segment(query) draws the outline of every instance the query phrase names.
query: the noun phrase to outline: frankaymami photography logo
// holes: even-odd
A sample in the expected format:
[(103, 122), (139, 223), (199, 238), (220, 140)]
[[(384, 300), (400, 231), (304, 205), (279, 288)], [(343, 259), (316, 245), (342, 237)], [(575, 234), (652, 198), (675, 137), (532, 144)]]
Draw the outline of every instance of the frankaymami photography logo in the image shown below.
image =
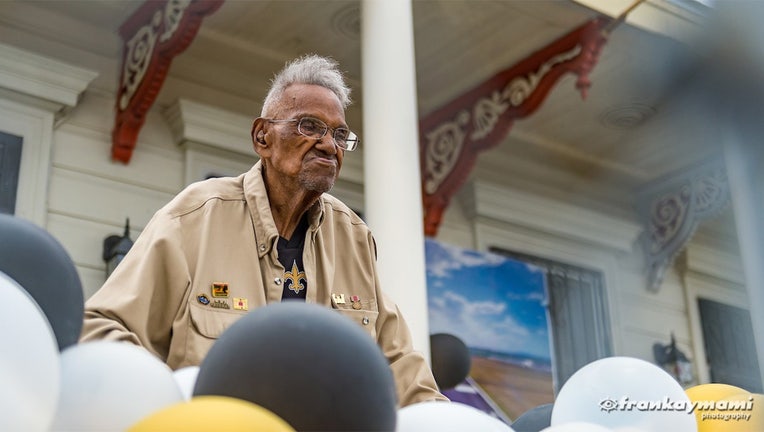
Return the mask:
[(599, 405), (601, 410), (609, 413), (613, 411), (669, 411), (684, 412), (691, 414), (701, 411), (700, 420), (746, 421), (750, 420), (754, 404), (754, 399), (752, 395), (746, 400), (721, 400), (693, 401), (681, 400), (673, 401), (666, 396), (661, 400), (632, 400), (627, 396), (623, 396), (619, 399), (607, 398), (600, 401)]

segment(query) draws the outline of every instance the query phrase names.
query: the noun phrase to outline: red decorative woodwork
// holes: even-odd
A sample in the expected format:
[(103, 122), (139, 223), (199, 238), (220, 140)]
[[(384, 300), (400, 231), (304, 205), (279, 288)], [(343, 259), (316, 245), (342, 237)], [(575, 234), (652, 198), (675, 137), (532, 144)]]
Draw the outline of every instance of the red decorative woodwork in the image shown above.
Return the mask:
[(204, 17), (216, 11), (222, 4), (224, 0), (148, 0), (124, 22), (119, 31), (124, 42), (122, 64), (119, 89), (117, 94), (115, 126), (112, 132), (112, 159), (125, 163), (129, 163), (139, 132), (145, 121), (145, 116), (155, 100), (167, 75), (172, 59), (188, 47), (196, 35)]
[(588, 76), (596, 64), (602, 47), (606, 41), (606, 26), (613, 21), (605, 18), (598, 18), (584, 24), (513, 66), (500, 72), (491, 78), (420, 120), (420, 153), (425, 234), (435, 237), (443, 215), (451, 199), (467, 178), (474, 165), (479, 152), (492, 148), (501, 142), (509, 132), (514, 120), (529, 115), (539, 107), (559, 78), (569, 72), (578, 75), (576, 85), (584, 99), (590, 84)]

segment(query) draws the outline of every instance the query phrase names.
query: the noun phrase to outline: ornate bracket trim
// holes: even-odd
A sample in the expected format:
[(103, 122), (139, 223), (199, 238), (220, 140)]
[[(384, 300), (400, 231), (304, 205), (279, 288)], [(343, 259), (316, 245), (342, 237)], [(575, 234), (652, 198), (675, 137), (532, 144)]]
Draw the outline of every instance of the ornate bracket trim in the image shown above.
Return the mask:
[(661, 180), (645, 188), (639, 195), (638, 210), (645, 227), (641, 240), (644, 248), (648, 275), (648, 290), (656, 292), (660, 289), (666, 270), (671, 266), (675, 258), (684, 248), (695, 232), (700, 222), (717, 216), (730, 204), (730, 190), (725, 168), (720, 161), (712, 161)]
[(120, 26), (120, 34), (124, 42), (120, 84), (117, 95), (115, 124), (112, 134), (112, 159), (125, 163), (129, 163), (139, 132), (145, 121), (145, 117), (155, 100), (168, 73), (172, 59), (188, 47), (196, 35), (204, 17), (216, 11), (222, 4), (224, 0), (148, 0)]
[(507, 135), (515, 119), (528, 116), (539, 107), (559, 78), (568, 73), (579, 75), (576, 84), (584, 99), (590, 83), (588, 76), (596, 64), (602, 47), (607, 39), (603, 30), (611, 20), (602, 17), (586, 23), (515, 65), (501, 72), (420, 120), (420, 157), (425, 220), (425, 235), (436, 236), (443, 214), (453, 196), (467, 179), (480, 152), (498, 145)]

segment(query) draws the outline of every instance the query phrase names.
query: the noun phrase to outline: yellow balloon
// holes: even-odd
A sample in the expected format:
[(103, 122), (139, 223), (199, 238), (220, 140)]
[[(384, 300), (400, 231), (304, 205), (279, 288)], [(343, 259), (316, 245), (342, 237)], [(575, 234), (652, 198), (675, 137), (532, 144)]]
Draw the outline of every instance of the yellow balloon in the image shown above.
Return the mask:
[(219, 396), (199, 396), (191, 398), (188, 402), (182, 402), (160, 410), (144, 418), (126, 431), (129, 432), (204, 432), (215, 431), (238, 432), (250, 431), (273, 432), (296, 432), (293, 428), (285, 421), (270, 411), (258, 405), (235, 398)]
[(715, 409), (715, 402), (731, 396), (748, 392), (743, 389), (732, 385), (717, 383), (709, 383), (707, 384), (702, 384), (691, 387), (685, 390), (691, 402), (697, 403), (697, 407), (694, 411), (698, 425), (698, 432), (714, 432), (714, 428), (709, 428), (710, 423), (703, 420), (712, 417), (712, 414), (717, 413)]
[(726, 397), (718, 401), (715, 411), (702, 411), (702, 418), (698, 423), (698, 432), (759, 432), (764, 431), (764, 394), (752, 394), (746, 392)]
[(743, 393), (748, 393), (748, 391), (739, 387), (731, 385), (718, 383), (709, 383), (707, 384), (702, 384), (686, 389), (685, 391), (691, 401), (701, 401), (722, 399), (729, 396), (732, 396)]
[(744, 389), (731, 385), (716, 383), (697, 385), (685, 390), (691, 402), (695, 404), (694, 411), (698, 426), (698, 432), (759, 432), (764, 431), (764, 413), (764, 401), (762, 395), (750, 393)]

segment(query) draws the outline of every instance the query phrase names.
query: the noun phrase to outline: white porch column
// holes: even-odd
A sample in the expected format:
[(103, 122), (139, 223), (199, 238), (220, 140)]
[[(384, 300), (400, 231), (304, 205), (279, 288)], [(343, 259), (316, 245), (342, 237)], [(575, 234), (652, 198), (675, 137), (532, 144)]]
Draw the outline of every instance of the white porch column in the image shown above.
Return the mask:
[(764, 384), (764, 287), (764, 229), (762, 218), (764, 211), (764, 193), (761, 187), (764, 182), (762, 171), (764, 167), (764, 156), (758, 136), (741, 136), (733, 132), (725, 136), (725, 156), (737, 231), (749, 302), (749, 310), (752, 324), (761, 381)]
[(418, 142), (418, 123), (412, 11), (411, 0), (362, 0), (362, 43), (363, 97), (365, 215), (377, 241), (379, 274), (383, 288), (398, 304), (411, 329), (415, 349), (422, 352), (429, 359), (429, 338), (424, 251), (423, 219)]

